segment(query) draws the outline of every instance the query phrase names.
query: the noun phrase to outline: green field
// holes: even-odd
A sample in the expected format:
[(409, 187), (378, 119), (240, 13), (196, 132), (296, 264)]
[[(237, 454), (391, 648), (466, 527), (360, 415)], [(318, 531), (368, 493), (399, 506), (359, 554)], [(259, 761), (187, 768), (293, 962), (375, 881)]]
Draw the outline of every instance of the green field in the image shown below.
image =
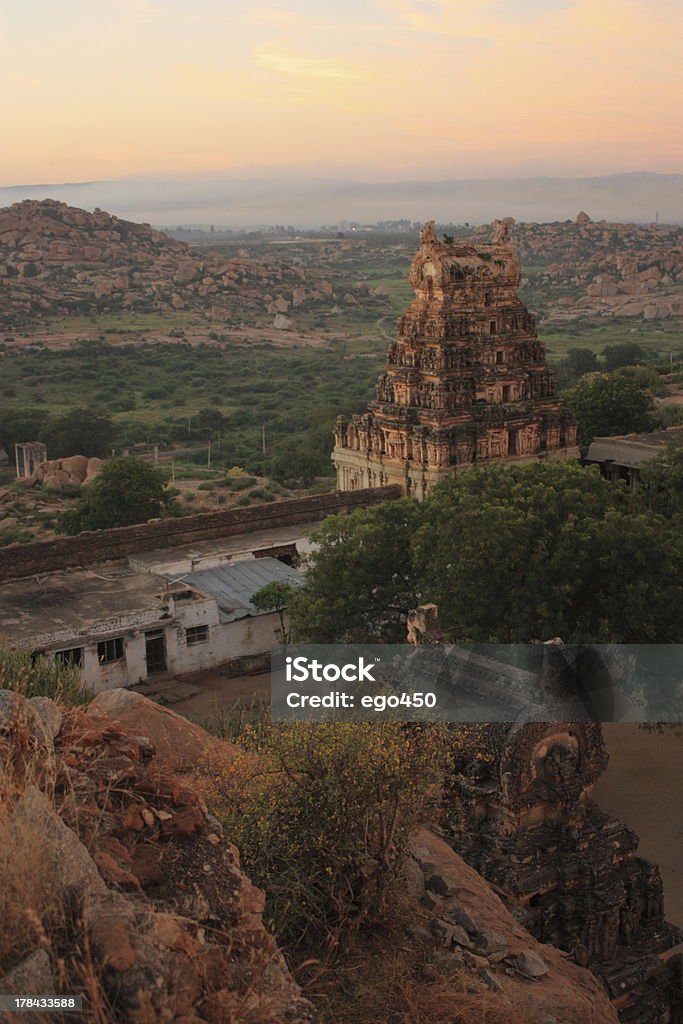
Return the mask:
[(123, 313), (100, 313), (89, 315), (83, 314), (61, 317), (49, 321), (49, 325), (42, 326), (37, 323), (33, 329), (19, 329), (13, 332), (13, 336), (17, 339), (25, 338), (30, 340), (33, 335), (91, 335), (95, 332), (103, 333), (143, 334), (153, 331), (166, 333), (175, 328), (206, 327), (209, 320), (194, 313), (148, 313), (131, 311)]
[(683, 349), (683, 327), (680, 322), (630, 325), (626, 322), (622, 321), (618, 323), (592, 324), (583, 323), (568, 325), (564, 327), (539, 327), (539, 335), (546, 345), (549, 360), (556, 363), (565, 358), (568, 350), (573, 347), (584, 347), (601, 354), (606, 346), (627, 342), (640, 345), (664, 361), (668, 360), (670, 352), (680, 360)]
[(203, 447), (214, 430), (197, 421), (202, 410), (215, 410), (224, 417), (216, 442), (227, 466), (238, 464), (257, 470), (262, 467), (262, 441), (264, 428), (268, 447), (279, 441), (302, 438), (314, 422), (326, 418), (331, 425), (336, 413), (362, 410), (371, 394), (382, 363), (381, 357), (356, 359), (337, 351), (302, 348), (280, 349), (265, 345), (243, 348), (191, 347), (183, 345), (149, 345), (112, 347), (96, 342), (69, 349), (8, 356), (2, 360), (2, 382), (0, 386), (0, 411), (31, 408), (52, 413), (90, 404), (110, 414), (117, 424), (117, 446), (141, 442)]

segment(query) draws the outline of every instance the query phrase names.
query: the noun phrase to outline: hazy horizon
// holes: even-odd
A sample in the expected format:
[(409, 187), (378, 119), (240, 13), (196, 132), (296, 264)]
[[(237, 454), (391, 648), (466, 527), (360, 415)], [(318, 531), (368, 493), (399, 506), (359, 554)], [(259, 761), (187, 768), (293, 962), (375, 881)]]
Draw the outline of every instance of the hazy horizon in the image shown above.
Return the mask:
[(54, 198), (88, 210), (98, 207), (126, 219), (149, 222), (162, 227), (217, 225), (223, 227), (242, 228), (281, 224), (305, 228), (351, 221), (366, 223), (396, 219), (479, 224), (505, 215), (528, 221), (573, 220), (582, 208), (595, 220), (650, 222), (679, 223), (683, 220), (683, 176), (635, 172), (584, 178), (553, 178), (545, 176), (511, 179), (499, 178), (425, 181), (407, 180), (371, 182), (350, 178), (280, 176), (205, 178), (198, 177), (157, 179), (149, 177), (77, 183), (0, 187), (0, 207), (26, 199)]

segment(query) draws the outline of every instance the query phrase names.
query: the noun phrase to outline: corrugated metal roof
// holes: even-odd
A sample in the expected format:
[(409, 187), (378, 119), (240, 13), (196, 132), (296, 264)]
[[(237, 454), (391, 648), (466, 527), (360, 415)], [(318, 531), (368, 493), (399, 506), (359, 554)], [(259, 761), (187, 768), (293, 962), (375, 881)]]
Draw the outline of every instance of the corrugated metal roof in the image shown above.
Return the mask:
[(220, 622), (227, 623), (252, 615), (264, 614), (255, 609), (251, 603), (252, 596), (269, 582), (280, 581), (299, 587), (303, 581), (303, 575), (295, 569), (272, 557), (264, 557), (251, 560), (242, 560), (189, 574), (184, 578), (184, 582), (214, 597), (218, 605)]

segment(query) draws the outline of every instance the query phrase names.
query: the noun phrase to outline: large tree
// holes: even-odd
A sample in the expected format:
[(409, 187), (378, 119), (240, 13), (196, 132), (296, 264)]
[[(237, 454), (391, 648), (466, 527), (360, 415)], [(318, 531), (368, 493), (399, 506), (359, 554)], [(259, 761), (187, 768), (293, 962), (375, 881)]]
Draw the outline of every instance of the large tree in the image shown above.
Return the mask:
[(166, 489), (165, 476), (159, 468), (139, 458), (130, 456), (112, 459), (104, 464), (100, 472), (90, 484), (84, 488), (73, 507), (62, 514), (59, 521), (60, 532), (74, 534), (87, 530), (96, 530), (142, 523), (167, 513), (171, 507), (171, 498)]
[(576, 415), (578, 422), (578, 443), (586, 448), (596, 436), (610, 436), (652, 430), (654, 404), (651, 394), (639, 387), (637, 382), (623, 375), (615, 374), (598, 373), (585, 376), (563, 394), (566, 404)]
[(615, 488), (593, 471), (576, 464), (550, 461), (544, 464), (504, 467), (501, 463), (482, 470), (469, 470), (440, 486), (425, 506), (425, 520), (414, 542), (415, 560), (419, 564), (423, 590), (440, 606), (444, 622), (455, 638), (487, 642), (520, 642), (549, 635), (566, 635), (572, 627), (571, 595), (578, 582), (574, 562), (577, 557), (577, 527), (582, 521), (601, 522), (608, 511), (623, 503), (622, 488)]
[(401, 641), (406, 634), (401, 615), (415, 604), (418, 590), (417, 573), (412, 561), (411, 540), (423, 516), (423, 507), (413, 500), (401, 500), (328, 518), (314, 537), (317, 547), (310, 559), (304, 586), (294, 595), (289, 609), (292, 635), (297, 641), (327, 643), (338, 641)]
[(566, 359), (566, 367), (573, 379), (577, 379), (585, 374), (597, 371), (599, 369), (596, 353), (589, 349), (584, 347), (572, 347), (567, 350)]
[(70, 409), (61, 414), (51, 417), (43, 429), (40, 439), (44, 441), (48, 448), (48, 457), (55, 458), (78, 455), (105, 457), (110, 454), (114, 433), (114, 425), (110, 416), (96, 407), (83, 407)]
[(605, 370), (610, 372), (620, 367), (631, 366), (644, 363), (648, 360), (649, 356), (648, 352), (640, 345), (631, 341), (626, 341), (606, 346), (603, 351), (603, 357)]
[(447, 635), (461, 642), (526, 642), (560, 636), (568, 642), (680, 643), (683, 633), (683, 603), (676, 598), (683, 572), (683, 542), (674, 520), (634, 510), (623, 485), (609, 484), (594, 470), (571, 463), (550, 461), (539, 464), (469, 470), (440, 485), (422, 506), (407, 499), (328, 520), (319, 533), (304, 587), (296, 594), (292, 606), (293, 638), (310, 642), (401, 640), (405, 637), (404, 614), (420, 600), (437, 603)]
[(634, 502), (637, 508), (651, 511), (668, 517), (683, 516), (683, 449), (674, 447), (672, 443), (654, 458), (646, 461), (640, 465), (638, 482), (634, 495)]
[(5, 448), (11, 459), (14, 459), (14, 445), (19, 443), (42, 440), (48, 420), (48, 416), (46, 412), (37, 408), (29, 408), (25, 409), (8, 409), (0, 410), (0, 446)]

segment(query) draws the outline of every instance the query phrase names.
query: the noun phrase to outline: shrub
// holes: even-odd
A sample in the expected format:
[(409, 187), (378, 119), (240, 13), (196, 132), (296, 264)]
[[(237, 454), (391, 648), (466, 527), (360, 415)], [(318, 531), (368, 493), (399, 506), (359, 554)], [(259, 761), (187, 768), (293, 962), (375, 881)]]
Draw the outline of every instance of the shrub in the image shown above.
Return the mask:
[(5, 528), (0, 532), (0, 547), (8, 546), (15, 543), (29, 543), (33, 538), (32, 532), (18, 525), (9, 527)]
[(266, 501), (270, 501), (274, 500), (274, 494), (266, 488), (262, 487), (258, 487), (253, 489), (249, 492), (251, 497), (255, 499), (260, 499)]
[[(40, 946), (48, 948), (59, 945), (59, 939), (65, 931), (65, 909), (55, 884), (59, 854), (55, 840), (45, 836), (38, 825), (27, 820), (16, 821), (8, 813), (9, 807), (0, 807), (0, 871), (3, 882), (0, 888), (0, 972), (3, 973)], [(0, 790), (7, 780), (0, 771)]]
[(34, 658), (26, 652), (0, 647), (0, 689), (8, 689), (20, 693), (26, 697), (45, 696), (68, 705), (86, 704), (92, 699), (93, 693), (90, 687), (84, 684), (77, 668), (65, 666), (55, 660)]
[(245, 731), (242, 740), (245, 750), (236, 758), (232, 752), (221, 765), (214, 757), (203, 767), (206, 797), (240, 850), (249, 876), (268, 893), (268, 908), (280, 940), (291, 946), (337, 940), (379, 910), (399, 870), (411, 835), (434, 810), (445, 747), (443, 730), (437, 726), (407, 729), (393, 724), (297, 724)]
[(257, 480), (253, 477), (246, 476), (244, 477), (233, 478), (231, 486), (233, 491), (240, 491), (245, 490), (252, 486)]

